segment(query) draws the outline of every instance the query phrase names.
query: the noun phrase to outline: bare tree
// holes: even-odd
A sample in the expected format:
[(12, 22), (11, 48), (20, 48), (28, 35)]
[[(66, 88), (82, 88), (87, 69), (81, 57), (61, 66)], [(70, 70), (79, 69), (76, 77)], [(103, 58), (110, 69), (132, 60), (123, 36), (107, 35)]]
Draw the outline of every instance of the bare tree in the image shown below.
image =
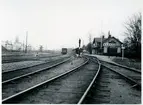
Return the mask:
[(43, 46), (41, 44), (39, 48), (40, 52), (44, 51), (43, 50)]
[(92, 44), (90, 43), (88, 43), (86, 47), (86, 49), (91, 55), (92, 53), (92, 46), (91, 48)]
[(86, 47), (86, 49), (91, 55), (92, 53), (92, 38), (90, 33), (89, 35), (89, 42)]
[(141, 13), (137, 13), (139, 14), (135, 14), (133, 17), (129, 18), (129, 19), (125, 24), (125, 29), (126, 29), (124, 33), (127, 37), (126, 38), (124, 41), (124, 43), (129, 53), (131, 51), (133, 54), (134, 52), (133, 56), (140, 57), (141, 57)]

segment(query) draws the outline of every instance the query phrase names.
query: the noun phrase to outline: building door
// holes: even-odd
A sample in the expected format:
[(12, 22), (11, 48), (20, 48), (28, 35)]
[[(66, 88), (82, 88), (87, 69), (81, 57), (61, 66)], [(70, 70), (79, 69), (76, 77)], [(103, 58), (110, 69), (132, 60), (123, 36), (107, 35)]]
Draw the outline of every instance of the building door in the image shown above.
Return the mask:
[(108, 47), (108, 55), (117, 55), (117, 48), (114, 48)]

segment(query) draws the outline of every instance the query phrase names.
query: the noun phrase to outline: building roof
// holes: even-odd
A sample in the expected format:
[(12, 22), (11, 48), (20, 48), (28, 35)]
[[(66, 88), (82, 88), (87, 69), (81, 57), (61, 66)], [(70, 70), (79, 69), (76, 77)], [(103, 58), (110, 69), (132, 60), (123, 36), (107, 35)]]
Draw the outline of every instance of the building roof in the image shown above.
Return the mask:
[(108, 37), (110, 38), (106, 38), (104, 41), (103, 39), (103, 43), (107, 42), (108, 40), (112, 38), (119, 42), (121, 44), (123, 43), (118, 39), (114, 37)]
[[(121, 44), (123, 43), (118, 39), (114, 37), (109, 37), (107, 38), (103, 38), (103, 44), (104, 43), (108, 41), (109, 39), (113, 38), (118, 42)], [(96, 42), (101, 42), (101, 40), (102, 38), (94, 38), (93, 43), (94, 44)]]
[[(93, 43), (97, 42), (101, 42), (101, 39), (103, 38), (94, 38)], [(109, 38), (104, 38), (103, 41), (107, 39)]]

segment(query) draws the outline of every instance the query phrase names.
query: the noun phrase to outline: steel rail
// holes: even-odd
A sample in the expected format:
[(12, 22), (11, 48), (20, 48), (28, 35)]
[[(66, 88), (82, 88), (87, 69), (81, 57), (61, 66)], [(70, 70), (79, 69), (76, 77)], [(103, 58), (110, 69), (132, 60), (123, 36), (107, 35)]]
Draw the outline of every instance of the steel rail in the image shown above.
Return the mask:
[(99, 65), (98, 70), (91, 82), (86, 90), (80, 99), (78, 103), (79, 104), (81, 104), (87, 95), (91, 88), (97, 77), (101, 69), (101, 64), (99, 60), (97, 59)]
[(132, 68), (122, 65), (115, 63), (105, 61), (101, 60), (99, 60), (110, 64), (117, 66), (127, 69), (140, 73), (142, 72), (138, 69)]
[[(136, 84), (134, 85), (138, 85), (141, 89), (141, 83), (139, 83), (135, 80), (127, 76), (122, 73), (116, 71), (106, 66), (101, 63), (101, 65), (109, 69), (110, 70), (111, 70), (116, 73), (120, 75), (134, 83)], [(91, 57), (94, 57), (100, 61), (101, 61), (103, 60), (99, 60), (97, 57), (93, 56)], [(90, 56), (92, 55), (88, 55), (86, 56)]]
[(101, 65), (116, 73), (120, 75), (134, 83), (141, 87), (141, 83), (139, 83), (135, 80), (127, 76), (122, 73), (116, 71), (102, 64)]
[[(129, 69), (136, 72), (140, 73), (142, 72), (138, 69), (133, 68), (129, 67), (128, 67), (124, 65), (119, 64), (106, 61), (102, 60), (99, 60), (105, 62), (106, 62), (110, 64), (111, 64), (124, 68)], [(96, 56), (89, 54), (83, 54), (85, 55), (97, 58), (98, 59)]]
[[(132, 82), (132, 83), (135, 83), (135, 85), (139, 86), (139, 88), (141, 88), (141, 83), (138, 83), (137, 81), (125, 75), (123, 73), (118, 72), (102, 64), (101, 62), (101, 65), (109, 69), (110, 70), (124, 77), (125, 78)], [(102, 61), (102, 60), (100, 60), (98, 58), (94, 56), (95, 58), (98, 59), (99, 61)], [(138, 73), (141, 73), (141, 72), (138, 72)], [(118, 66), (117, 64), (116, 66)], [(128, 69), (129, 67), (127, 67)], [(136, 70), (135, 70), (137, 72)], [(90, 56), (90, 55), (89, 55)], [(108, 63), (108, 62), (107, 62)], [(131, 69), (131, 68), (130, 69)], [(134, 70), (133, 70), (134, 71)]]
[(19, 76), (18, 76), (14, 78), (3, 81), (2, 84), (4, 84), (12, 81), (20, 78), (24, 78), (23, 77), (31, 75), (45, 70), (50, 69), (64, 63), (70, 60), (72, 58), (69, 58), (61, 62), (55, 64), (47, 67), (45, 68), (40, 69), (26, 74)]
[[(96, 60), (97, 60), (99, 65), (100, 65), (96, 74), (92, 81), (88, 87), (79, 101), (78, 104), (82, 104), (82, 103), (90, 90), (92, 86), (95, 81), (97, 76), (98, 76), (99, 72), (100, 72), (101, 66), (103, 66), (118, 74), (122, 76), (132, 82), (136, 84), (133, 86), (139, 86), (139, 88), (141, 88), (141, 84), (136, 81), (133, 79), (129, 77), (127, 77), (127, 76), (112, 69), (100, 63), (101, 59), (100, 61), (97, 57), (85, 54), (87, 56), (96, 58)], [(117, 64), (117, 66), (118, 66), (118, 65)], [(138, 71), (137, 70), (137, 72), (138, 72)]]
[(6, 98), (2, 100), (2, 103), (7, 103), (11, 100), (23, 94), (35, 89), (36, 88), (37, 88), (47, 83), (52, 82), (52, 81), (57, 79), (70, 73), (77, 70), (79, 68), (83, 66), (88, 63), (89, 59), (85, 58), (87, 59), (85, 62), (78, 66), (68, 71), (57, 76), (51, 78), (43, 82), (29, 88), (20, 92)]

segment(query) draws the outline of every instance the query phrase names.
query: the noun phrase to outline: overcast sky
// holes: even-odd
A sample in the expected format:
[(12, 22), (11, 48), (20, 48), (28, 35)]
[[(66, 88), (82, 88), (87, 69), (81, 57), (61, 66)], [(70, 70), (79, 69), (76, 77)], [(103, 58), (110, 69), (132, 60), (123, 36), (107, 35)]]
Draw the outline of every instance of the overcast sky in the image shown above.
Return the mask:
[(47, 49), (58, 49), (62, 47), (74, 47), (74, 48), (78, 46), (78, 39), (81, 38), (85, 45), (89, 42), (89, 33), (91, 33), (92, 37), (101, 37), (101, 31), (105, 33), (106, 38), (109, 30), (114, 37), (118, 38), (122, 41), (124, 38), (123, 34), (124, 28), (123, 23), (130, 17), (134, 14), (140, 12), (143, 6), (143, 0), (2, 0), (0, 2), (0, 34), (2, 37), (2, 41), (7, 40), (14, 41), (16, 36), (18, 36), (21, 42), (25, 41), (26, 31), (28, 31), (28, 44), (30, 44), (36, 48), (40, 45), (43, 45)]

